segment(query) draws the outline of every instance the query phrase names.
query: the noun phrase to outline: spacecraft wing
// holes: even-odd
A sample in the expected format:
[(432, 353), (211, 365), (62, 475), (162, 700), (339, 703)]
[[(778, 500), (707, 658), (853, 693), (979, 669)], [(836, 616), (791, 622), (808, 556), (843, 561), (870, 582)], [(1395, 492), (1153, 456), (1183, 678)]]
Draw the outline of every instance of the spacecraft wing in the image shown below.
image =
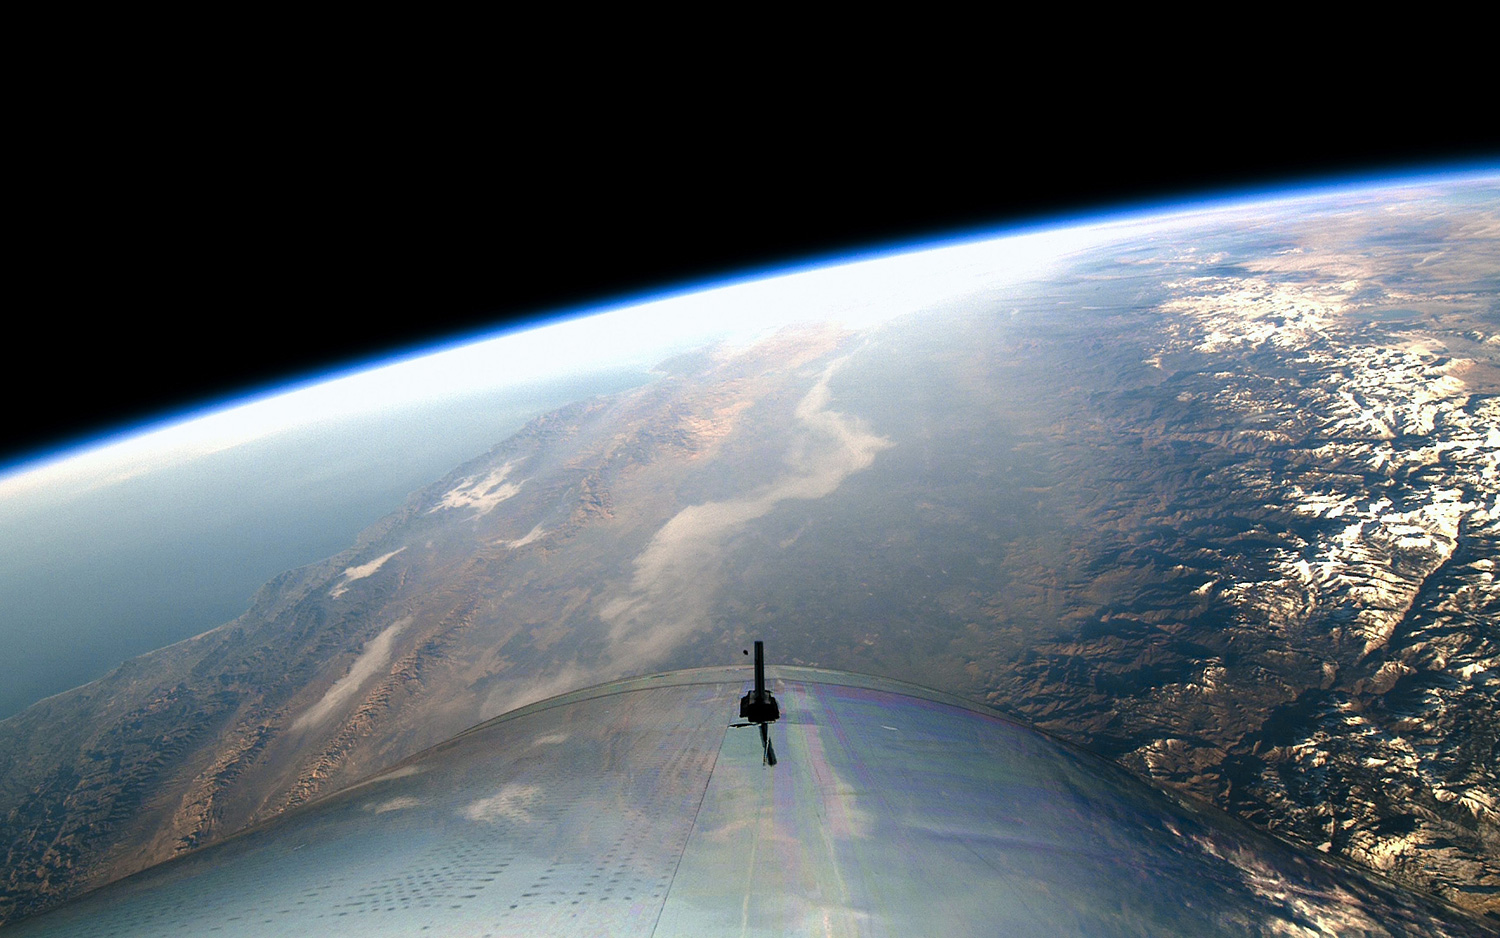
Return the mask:
[(615, 935), (1215, 934), (1323, 928), (1329, 933), (1484, 934), (1484, 926), (1444, 904), (1267, 837), (1209, 808), (1175, 798), (1100, 759), (962, 701), (893, 681), (810, 669), (772, 667), (765, 682), (780, 704), (779, 719), (765, 727), (780, 759), (770, 767), (755, 732), (729, 728), (749, 687), (742, 670), (702, 669), (619, 682), (539, 703), (486, 723), (369, 780), (220, 843), (112, 885), (7, 931), (22, 936), (239, 935)]

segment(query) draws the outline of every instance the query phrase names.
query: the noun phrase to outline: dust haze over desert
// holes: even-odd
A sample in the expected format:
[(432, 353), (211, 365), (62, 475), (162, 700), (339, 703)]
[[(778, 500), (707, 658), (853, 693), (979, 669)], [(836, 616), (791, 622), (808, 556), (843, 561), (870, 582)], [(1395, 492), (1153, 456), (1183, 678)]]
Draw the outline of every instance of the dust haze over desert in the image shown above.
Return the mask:
[[(604, 681), (676, 668), (732, 663), (758, 637), (784, 662), (902, 678), (992, 706), (1309, 848), (1345, 858), (1477, 912), (1500, 911), (1496, 558), (1500, 520), (1500, 178), (1472, 175), (1418, 179), (1116, 219), (879, 257), (687, 293), (344, 376), (0, 478), (0, 535), (36, 550), (0, 565), (6, 608), (36, 610), (114, 560), (87, 547), (146, 527), (159, 533), (132, 614), (159, 621), (184, 585), (176, 544), (265, 543), (258, 562), (190, 550), (226, 567), (221, 593), (86, 675), (64, 671), (0, 720), (0, 810), (7, 847), (0, 919), (18, 918), (327, 794), (513, 707)], [(49, 671), (44, 652), (25, 663), (36, 627), (8, 616), (0, 632), (18, 670)], [(111, 632), (113, 593), (70, 608), (72, 635)], [(264, 470), (255, 455), (274, 455), (282, 488), (232, 484)], [(364, 465), (384, 480), (336, 507), (330, 488), (350, 492)], [(525, 791), (474, 808), (482, 815), (526, 810)], [(255, 501), (300, 505), (301, 527)], [(256, 540), (250, 515), (291, 533)]]

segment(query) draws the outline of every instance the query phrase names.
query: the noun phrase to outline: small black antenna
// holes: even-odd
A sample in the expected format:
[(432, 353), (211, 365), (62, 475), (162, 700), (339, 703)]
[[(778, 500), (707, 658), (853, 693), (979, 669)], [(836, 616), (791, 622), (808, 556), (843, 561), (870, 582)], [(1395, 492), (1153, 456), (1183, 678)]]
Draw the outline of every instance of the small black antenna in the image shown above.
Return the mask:
[(763, 642), (757, 639), (754, 643), (754, 669), (755, 683), (754, 690), (743, 697), (740, 702), (740, 718), (746, 722), (732, 725), (737, 726), (759, 725), (763, 747), (763, 764), (773, 766), (777, 763), (768, 730), (768, 724), (777, 721), (780, 715), (779, 706), (774, 696), (770, 694), (765, 685)]

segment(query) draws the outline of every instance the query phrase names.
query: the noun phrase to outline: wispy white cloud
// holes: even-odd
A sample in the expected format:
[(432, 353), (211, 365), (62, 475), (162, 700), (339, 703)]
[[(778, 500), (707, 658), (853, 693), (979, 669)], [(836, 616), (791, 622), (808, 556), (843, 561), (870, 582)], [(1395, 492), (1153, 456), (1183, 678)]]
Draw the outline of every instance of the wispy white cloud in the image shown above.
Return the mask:
[(546, 533), (541, 524), (537, 524), (525, 535), (519, 539), (511, 540), (503, 540), (496, 542), (504, 545), (509, 549), (513, 550), (527, 545), (535, 541), (541, 537)]
[(518, 494), (525, 481), (512, 483), (505, 481), (513, 467), (512, 461), (480, 477), (470, 477), (446, 493), (428, 513), (446, 509), (474, 508), (474, 518), (487, 513), (504, 501)]
[(630, 660), (615, 659), (615, 667), (631, 668), (660, 660), (662, 653), (708, 620), (720, 578), (724, 542), (747, 523), (768, 514), (783, 501), (822, 498), (837, 489), (849, 476), (866, 468), (892, 442), (869, 431), (854, 417), (828, 409), (829, 381), (843, 360), (832, 363), (795, 409), (797, 431), (788, 454), (788, 469), (759, 490), (737, 498), (703, 503), (682, 509), (660, 529), (636, 561), (631, 588), (605, 605), (600, 614), (610, 626), (612, 645)]
[(343, 575), (343, 580), (330, 591), (330, 596), (337, 598), (347, 592), (349, 583), (361, 579), (367, 578), (379, 570), (384, 563), (405, 549), (404, 546), (379, 557), (365, 564), (346, 568)]
[(366, 680), (389, 661), (397, 634), (413, 620), (407, 617), (398, 620), (368, 642), (345, 676), (335, 682), (318, 702), (310, 707), (294, 720), (291, 729), (298, 730), (315, 726), (332, 716), (336, 709), (350, 700)]

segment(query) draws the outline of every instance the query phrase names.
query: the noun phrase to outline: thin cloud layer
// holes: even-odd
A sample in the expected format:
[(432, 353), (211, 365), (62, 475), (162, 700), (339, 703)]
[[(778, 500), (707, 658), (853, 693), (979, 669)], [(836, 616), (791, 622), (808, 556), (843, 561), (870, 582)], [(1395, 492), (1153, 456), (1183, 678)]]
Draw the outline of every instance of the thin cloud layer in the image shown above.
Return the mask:
[(789, 470), (756, 492), (736, 498), (685, 507), (662, 527), (637, 559), (630, 589), (605, 605), (600, 614), (610, 627), (610, 644), (622, 653), (613, 663), (628, 670), (657, 661), (669, 649), (708, 621), (720, 579), (724, 544), (746, 524), (766, 515), (786, 500), (822, 498), (836, 490), (848, 477), (870, 466), (879, 453), (894, 444), (889, 440), (867, 430), (857, 418), (828, 409), (830, 379), (845, 360), (841, 358), (828, 366), (794, 412), (799, 429), (789, 447)]

